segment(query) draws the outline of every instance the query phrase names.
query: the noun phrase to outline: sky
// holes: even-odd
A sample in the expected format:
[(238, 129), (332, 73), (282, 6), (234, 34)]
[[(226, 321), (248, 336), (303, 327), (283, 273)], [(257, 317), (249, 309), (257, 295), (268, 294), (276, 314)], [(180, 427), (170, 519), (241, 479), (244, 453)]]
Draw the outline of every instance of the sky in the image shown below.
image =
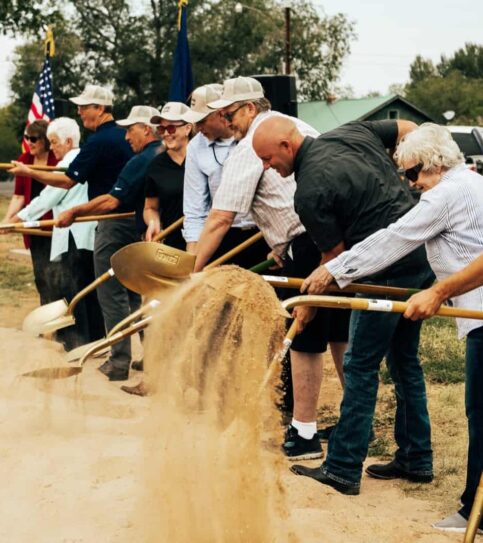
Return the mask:
[[(372, 91), (377, 91), (382, 94), (387, 93), (390, 84), (405, 84), (409, 76), (409, 66), (417, 54), (437, 62), (442, 54), (450, 55), (467, 42), (483, 44), (483, 0), (438, 1), (430, 0), (379, 1), (369, 0), (314, 0), (315, 5), (329, 16), (341, 12), (355, 22), (356, 39), (352, 42), (351, 53), (344, 62), (340, 82), (342, 86), (351, 86), (358, 98)], [(12, 57), (15, 41), (10, 38), (0, 37), (0, 106), (9, 102), (8, 82), (13, 72)]]

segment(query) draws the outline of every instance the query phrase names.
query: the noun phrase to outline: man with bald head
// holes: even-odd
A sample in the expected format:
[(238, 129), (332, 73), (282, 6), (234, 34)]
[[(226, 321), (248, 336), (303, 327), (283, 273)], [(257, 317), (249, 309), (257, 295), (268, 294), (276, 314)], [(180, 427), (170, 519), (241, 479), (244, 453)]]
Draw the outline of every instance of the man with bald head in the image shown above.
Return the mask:
[[(295, 209), (322, 256), (321, 264), (343, 250), (348, 249), (374, 232), (389, 225), (407, 212), (415, 204), (406, 185), (401, 182), (394, 164), (386, 150), (394, 147), (404, 135), (415, 128), (414, 122), (399, 120), (349, 123), (316, 138), (302, 135), (290, 119), (269, 119), (259, 125), (253, 137), (253, 148), (262, 161), (265, 169), (273, 168), (284, 178), (294, 173), (297, 186), (294, 198)], [(318, 469), (295, 465), (291, 470), (296, 474), (308, 476), (345, 494), (359, 495), (363, 461), (366, 457), (377, 395), (379, 365), (385, 355), (396, 390), (395, 438), (398, 446), (395, 461), (370, 471), (370, 475), (383, 479), (403, 478), (420, 482), (430, 482), (432, 478), (432, 456), (429, 419), (423, 374), (418, 357), (420, 322), (409, 321), (394, 313), (352, 311), (348, 347), (344, 357), (344, 392), (338, 424), (330, 437), (326, 460)], [(392, 286), (423, 288), (429, 286), (433, 278), (428, 266), (424, 250), (420, 248), (377, 275), (365, 278), (366, 282)], [(302, 290), (314, 294), (321, 293), (317, 286), (321, 267), (317, 267), (305, 281)]]

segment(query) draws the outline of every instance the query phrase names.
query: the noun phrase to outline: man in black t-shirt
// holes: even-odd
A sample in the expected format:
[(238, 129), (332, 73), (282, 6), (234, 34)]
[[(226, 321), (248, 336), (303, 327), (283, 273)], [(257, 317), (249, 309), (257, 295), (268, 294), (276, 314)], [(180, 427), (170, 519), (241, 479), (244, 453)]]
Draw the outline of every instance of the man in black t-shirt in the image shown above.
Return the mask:
[[(407, 212), (415, 204), (406, 185), (401, 182), (386, 149), (395, 146), (404, 135), (416, 126), (408, 121), (353, 122), (315, 138), (303, 137), (291, 120), (277, 117), (263, 122), (254, 134), (253, 147), (266, 168), (274, 168), (283, 178), (294, 172), (297, 185), (294, 204), (302, 222), (321, 253), (322, 262), (326, 262), (374, 232), (389, 225)], [(344, 358), (344, 372), (345, 386), (339, 422), (330, 438), (326, 461), (318, 468), (293, 466), (294, 473), (311, 477), (346, 494), (359, 494), (363, 462), (366, 456), (377, 394), (379, 366), (384, 355), (395, 385), (397, 404), (395, 424), (395, 436), (398, 447), (394, 460), (388, 464), (371, 466), (367, 470), (371, 476), (383, 479), (402, 478), (420, 482), (430, 482), (432, 478), (432, 456), (429, 419), (423, 374), (418, 357), (420, 322), (407, 321), (398, 314), (352, 311), (349, 346)], [(369, 277), (365, 280), (383, 285), (420, 288), (427, 286), (433, 279), (422, 247), (374, 277)], [(321, 265), (305, 280), (303, 289), (313, 294), (320, 293), (319, 276), (325, 268)], [(313, 309), (306, 309), (308, 321)]]

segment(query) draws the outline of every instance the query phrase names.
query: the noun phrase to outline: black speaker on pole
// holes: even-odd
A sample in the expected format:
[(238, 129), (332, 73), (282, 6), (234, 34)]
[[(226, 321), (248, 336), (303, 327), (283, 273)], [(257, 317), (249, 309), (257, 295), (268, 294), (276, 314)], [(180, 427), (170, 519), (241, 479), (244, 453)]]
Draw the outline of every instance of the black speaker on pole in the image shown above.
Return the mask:
[(270, 101), (272, 105), (272, 109), (288, 115), (298, 117), (296, 82), (295, 76), (289, 75), (253, 75), (252, 77), (258, 80), (264, 89), (265, 95)]
[(54, 99), (55, 113), (55, 117), (67, 117), (76, 118), (77, 108), (73, 103), (68, 100), (61, 98), (57, 98), (59, 99)]

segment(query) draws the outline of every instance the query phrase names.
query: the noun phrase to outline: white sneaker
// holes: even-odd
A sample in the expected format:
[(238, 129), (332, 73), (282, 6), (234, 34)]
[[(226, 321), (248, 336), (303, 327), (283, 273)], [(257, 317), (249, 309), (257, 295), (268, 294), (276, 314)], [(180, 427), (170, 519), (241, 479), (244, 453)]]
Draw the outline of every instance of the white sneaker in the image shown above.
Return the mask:
[[(442, 520), (432, 524), (432, 527), (443, 531), (461, 533), (465, 533), (467, 526), (467, 521), (460, 513), (456, 513)], [(483, 534), (483, 530), (478, 529), (477, 534)]]

